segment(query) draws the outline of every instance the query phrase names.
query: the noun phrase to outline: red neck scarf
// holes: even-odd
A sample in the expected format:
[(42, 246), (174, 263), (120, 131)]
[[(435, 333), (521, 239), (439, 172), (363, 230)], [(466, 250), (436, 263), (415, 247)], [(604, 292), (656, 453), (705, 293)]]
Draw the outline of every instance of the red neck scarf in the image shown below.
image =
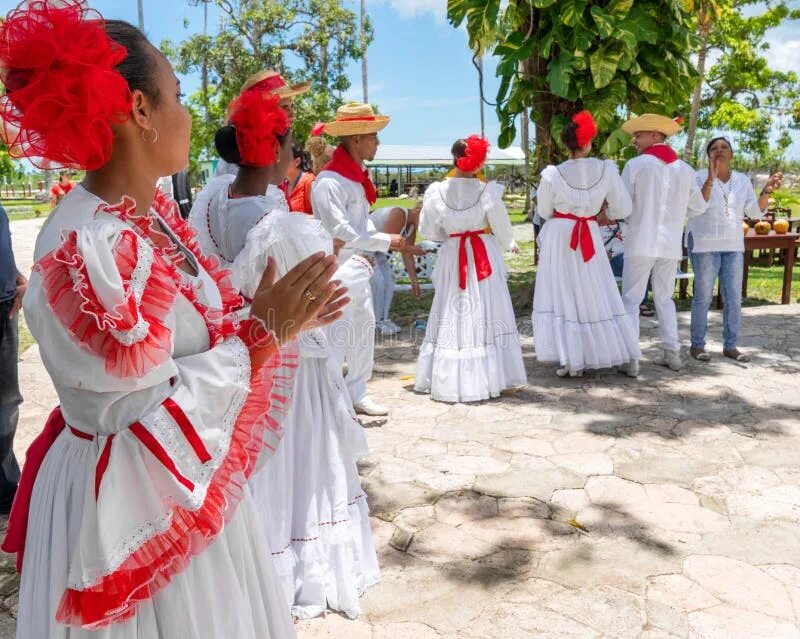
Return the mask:
[(672, 148), (665, 144), (661, 143), (651, 146), (642, 153), (651, 155), (657, 158), (667, 164), (670, 164), (679, 159), (677, 154)]
[(364, 188), (366, 198), (370, 204), (374, 204), (377, 199), (377, 195), (375, 187), (370, 178), (368, 170), (362, 168), (342, 146), (338, 146), (333, 153), (331, 159), (322, 169), (335, 172), (350, 180), (361, 184)]

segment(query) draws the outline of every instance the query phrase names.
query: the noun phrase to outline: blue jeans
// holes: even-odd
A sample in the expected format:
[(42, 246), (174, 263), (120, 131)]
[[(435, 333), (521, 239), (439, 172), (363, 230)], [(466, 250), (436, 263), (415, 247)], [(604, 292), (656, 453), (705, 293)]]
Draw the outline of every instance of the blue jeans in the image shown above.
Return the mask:
[(20, 477), (20, 470), (13, 449), (13, 443), (19, 416), (19, 406), (22, 402), (18, 380), (18, 315), (12, 318), (8, 317), (14, 300), (0, 302), (0, 507), (8, 508), (14, 496)]
[(712, 300), (715, 280), (719, 278), (721, 294), (724, 302), (723, 315), (723, 350), (734, 350), (737, 345), (741, 314), (741, 290), (743, 274), (743, 252), (692, 252), (690, 254), (694, 274), (693, 297), (691, 311), (691, 345), (695, 348), (704, 348), (707, 329), (707, 316)]

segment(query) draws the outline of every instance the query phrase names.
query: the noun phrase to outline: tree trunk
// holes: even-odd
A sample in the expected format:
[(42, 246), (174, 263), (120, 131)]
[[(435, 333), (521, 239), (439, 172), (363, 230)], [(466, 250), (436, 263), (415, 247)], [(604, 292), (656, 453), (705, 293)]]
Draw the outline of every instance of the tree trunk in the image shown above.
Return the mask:
[(368, 69), (367, 46), (367, 42), (366, 25), (367, 21), (366, 0), (361, 0), (361, 37), (362, 59), (362, 79), (363, 101), (366, 105), (369, 102), (368, 97)]
[(708, 19), (701, 15), (700, 17), (701, 25), (699, 35), (701, 40), (697, 64), (698, 77), (692, 99), (690, 115), (687, 131), (687, 138), (683, 156), (684, 161), (690, 162), (692, 158), (693, 148), (696, 132), (703, 85), (705, 80), (705, 69), (709, 46), (709, 41), (710, 25)]
[(483, 81), (483, 59), (482, 55), (478, 55), (477, 60), (479, 75), (479, 93), (480, 115), (480, 124), (481, 136), (485, 138), (485, 120), (484, 103), (482, 83)]
[(530, 162), (529, 117), (529, 111), (526, 106), (521, 115), (521, 125), (520, 129), (521, 135), (521, 144), (524, 155), (524, 178), (525, 200), (524, 212), (528, 220), (532, 219), (530, 185)]

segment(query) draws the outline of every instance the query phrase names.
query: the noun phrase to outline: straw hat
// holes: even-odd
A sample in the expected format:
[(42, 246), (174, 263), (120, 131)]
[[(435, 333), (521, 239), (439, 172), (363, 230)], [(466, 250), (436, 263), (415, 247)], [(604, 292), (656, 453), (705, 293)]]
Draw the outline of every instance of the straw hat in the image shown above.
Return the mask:
[(680, 124), (674, 120), (662, 115), (647, 113), (635, 118), (630, 119), (622, 125), (623, 131), (632, 135), (637, 132), (650, 131), (656, 131), (668, 136), (676, 134), (681, 130)]
[(311, 87), (311, 82), (304, 82), (293, 85), (288, 85), (282, 76), (277, 72), (273, 70), (264, 70), (250, 76), (244, 83), (241, 90), (243, 92), (258, 86), (265, 88), (282, 98), (291, 98), (309, 91)]
[(336, 137), (374, 133), (383, 129), (389, 123), (390, 117), (383, 115), (376, 115), (369, 104), (352, 102), (344, 105), (338, 109), (335, 120), (324, 124), (322, 131), (327, 134)]

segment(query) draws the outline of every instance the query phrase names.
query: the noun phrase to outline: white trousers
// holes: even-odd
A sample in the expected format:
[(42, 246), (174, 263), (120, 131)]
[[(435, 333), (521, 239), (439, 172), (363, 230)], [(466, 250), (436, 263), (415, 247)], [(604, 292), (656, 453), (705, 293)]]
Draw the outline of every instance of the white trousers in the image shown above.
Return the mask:
[(624, 259), (622, 282), (622, 296), (626, 311), (639, 328), (639, 308), (647, 286), (648, 279), (651, 279), (653, 296), (657, 314), (660, 337), (664, 349), (672, 351), (680, 351), (676, 310), (673, 298), (678, 260), (664, 258), (630, 257), (626, 255)]
[(350, 303), (344, 308), (342, 317), (328, 328), (329, 343), (337, 365), (347, 364), (347, 374), (344, 379), (353, 404), (359, 404), (367, 394), (367, 383), (372, 376), (374, 359), (375, 319), (370, 281), (372, 270), (362, 259), (355, 257), (348, 260), (341, 266), (334, 277), (341, 280), (343, 285), (348, 288), (348, 295), (351, 299)]
[(375, 253), (375, 270), (370, 281), (372, 294), (374, 305), (374, 312), (376, 320), (383, 321), (389, 319), (389, 313), (393, 297), (395, 280), (389, 260), (388, 254), (382, 253)]

